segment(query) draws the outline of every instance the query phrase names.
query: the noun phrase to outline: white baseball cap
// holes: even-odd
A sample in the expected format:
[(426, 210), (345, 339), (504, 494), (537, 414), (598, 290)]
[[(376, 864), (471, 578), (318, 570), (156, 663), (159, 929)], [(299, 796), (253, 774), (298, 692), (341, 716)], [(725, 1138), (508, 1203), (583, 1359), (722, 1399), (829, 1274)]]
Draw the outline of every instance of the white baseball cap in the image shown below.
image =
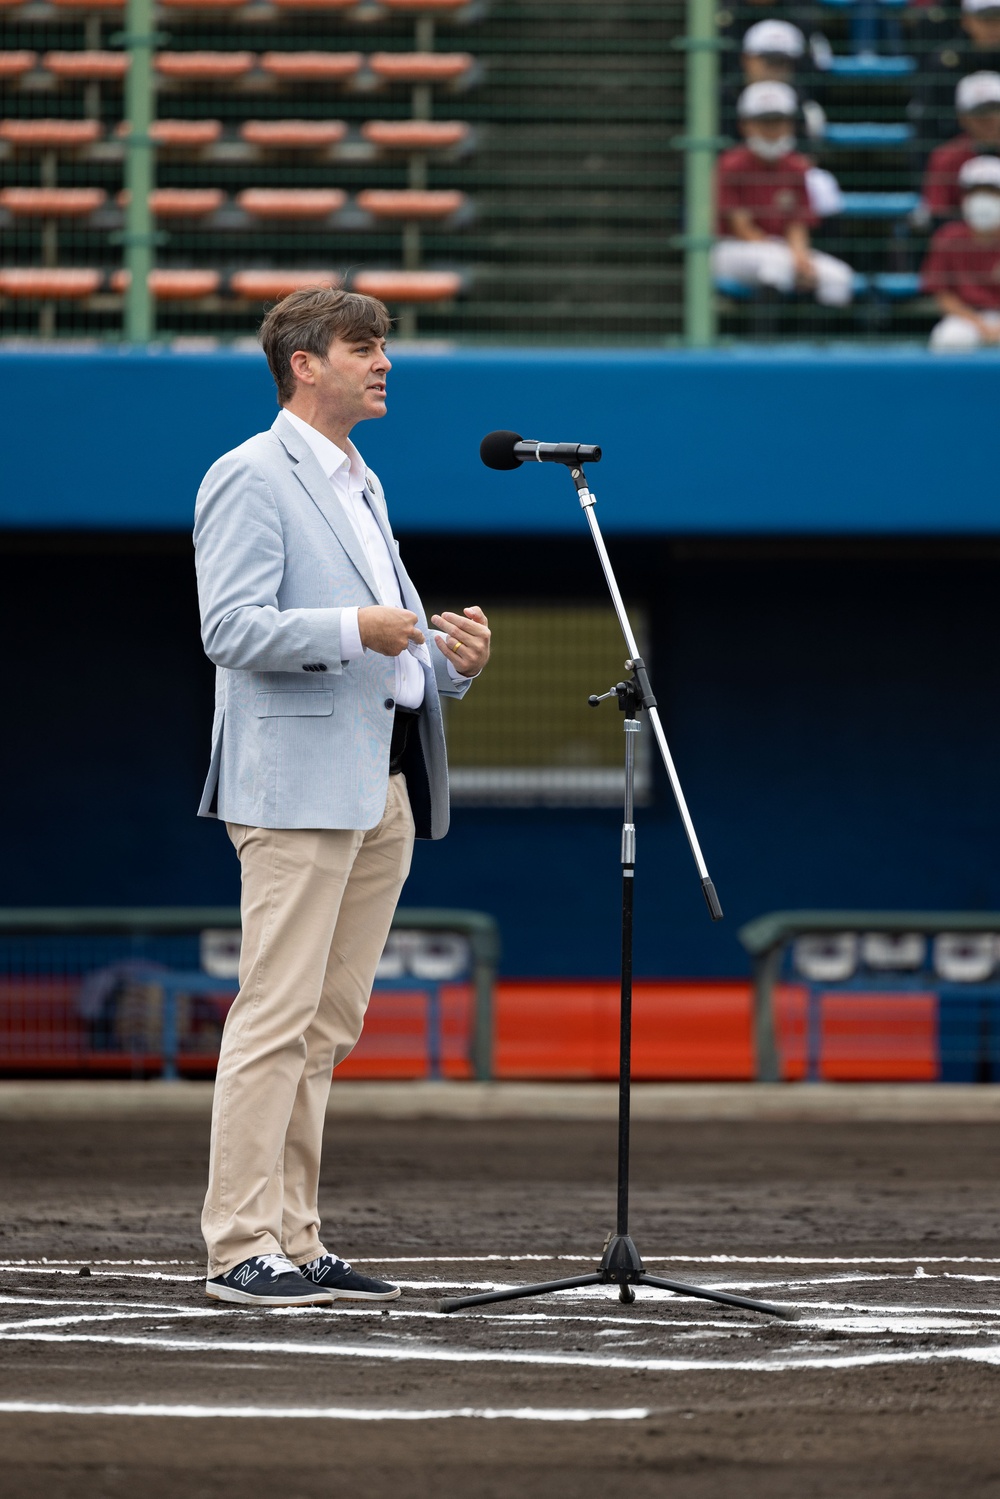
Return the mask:
[(803, 57), (805, 50), (805, 39), (798, 27), (786, 21), (775, 19), (767, 19), (755, 23), (744, 34), (742, 48), (744, 54), (760, 56), (770, 54), (798, 58)]
[(798, 114), (798, 99), (794, 89), (784, 82), (776, 81), (761, 81), (749, 85), (739, 96), (737, 111), (740, 119), (751, 119), (769, 115), (793, 118)]
[(956, 89), (956, 111), (961, 114), (969, 113), (985, 106), (1000, 106), (1000, 73), (988, 71), (981, 71), (964, 76), (959, 82)]
[(986, 11), (1000, 10), (1000, 0), (962, 0), (962, 10), (967, 13), (974, 13)]
[(1000, 157), (983, 155), (972, 158), (963, 164), (958, 175), (959, 185), (963, 192), (984, 187), (1000, 191)]

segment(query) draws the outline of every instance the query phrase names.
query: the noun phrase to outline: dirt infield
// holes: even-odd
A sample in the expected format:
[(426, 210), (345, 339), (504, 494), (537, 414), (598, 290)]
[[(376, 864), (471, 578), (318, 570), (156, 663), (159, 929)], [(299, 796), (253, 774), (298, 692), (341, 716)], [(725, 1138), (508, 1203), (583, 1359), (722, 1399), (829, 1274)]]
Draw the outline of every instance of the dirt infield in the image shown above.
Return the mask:
[(636, 1122), (632, 1231), (652, 1271), (799, 1305), (803, 1320), (788, 1324), (644, 1289), (629, 1308), (610, 1291), (583, 1292), (443, 1317), (436, 1300), (457, 1290), (579, 1272), (597, 1257), (614, 1213), (614, 1127), (610, 1122), (331, 1119), (326, 1146), (324, 1209), (330, 1246), (404, 1283), (404, 1296), (387, 1311), (368, 1307), (261, 1312), (212, 1305), (203, 1297), (198, 1216), (205, 1166), (207, 1122), (203, 1118), (0, 1120), (0, 1343), (0, 1445), (5, 1495), (122, 1499), (274, 1492), (284, 1499), (337, 1495), (550, 1499), (684, 1494), (684, 1499), (1000, 1495), (1000, 1256), (996, 1126), (988, 1123)]

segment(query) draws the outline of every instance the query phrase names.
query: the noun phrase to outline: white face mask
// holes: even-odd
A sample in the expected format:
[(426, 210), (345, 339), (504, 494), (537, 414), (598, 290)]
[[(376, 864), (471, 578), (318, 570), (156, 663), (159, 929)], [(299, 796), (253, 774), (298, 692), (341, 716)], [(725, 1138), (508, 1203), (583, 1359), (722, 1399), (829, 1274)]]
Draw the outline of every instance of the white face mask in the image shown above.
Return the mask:
[(985, 233), (1000, 230), (1000, 194), (992, 191), (974, 191), (963, 198), (962, 209), (963, 218), (974, 231)]
[(796, 137), (792, 134), (786, 134), (774, 139), (769, 139), (752, 134), (747, 137), (746, 143), (749, 149), (762, 160), (769, 161), (777, 160), (793, 151), (796, 144)]

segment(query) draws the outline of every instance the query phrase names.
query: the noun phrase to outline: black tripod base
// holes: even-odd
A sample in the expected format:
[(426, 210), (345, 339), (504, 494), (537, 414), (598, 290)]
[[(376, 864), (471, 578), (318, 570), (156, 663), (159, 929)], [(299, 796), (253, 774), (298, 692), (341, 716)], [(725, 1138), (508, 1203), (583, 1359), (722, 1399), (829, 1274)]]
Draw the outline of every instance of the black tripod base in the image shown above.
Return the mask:
[(646, 1272), (633, 1240), (628, 1235), (613, 1235), (609, 1241), (597, 1271), (574, 1277), (460, 1297), (443, 1298), (438, 1305), (439, 1312), (447, 1313), (469, 1307), (549, 1294), (562, 1290), (609, 1284), (618, 1284), (620, 1302), (628, 1304), (635, 1301), (634, 1285), (643, 1284), (665, 1289), (680, 1295), (734, 1306), (791, 1321), (799, 1320), (799, 1312), (793, 1307), (784, 1307), (657, 1277)]

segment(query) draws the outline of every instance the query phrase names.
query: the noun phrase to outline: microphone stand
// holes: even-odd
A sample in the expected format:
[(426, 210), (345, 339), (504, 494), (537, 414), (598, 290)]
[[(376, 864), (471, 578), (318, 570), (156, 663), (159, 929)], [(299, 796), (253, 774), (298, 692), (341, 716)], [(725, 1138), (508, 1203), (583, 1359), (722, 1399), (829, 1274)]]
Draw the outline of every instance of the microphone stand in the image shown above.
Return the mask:
[(578, 1276), (465, 1296), (442, 1298), (438, 1310), (446, 1313), (470, 1307), (596, 1285), (617, 1284), (621, 1303), (635, 1302), (634, 1284), (642, 1284), (665, 1289), (679, 1295), (737, 1307), (788, 1320), (798, 1320), (797, 1310), (651, 1275), (645, 1268), (629, 1230), (630, 1110), (634, 884), (636, 852), (634, 813), (635, 739), (642, 728), (637, 715), (645, 710), (653, 729), (701, 879), (701, 885), (713, 920), (722, 919), (721, 906), (706, 867), (660, 722), (656, 703), (594, 513), (595, 499), (589, 490), (582, 468), (574, 465), (570, 471), (587, 518), (630, 655), (625, 667), (631, 675), (604, 694), (590, 696), (590, 707), (614, 696), (624, 717), (625, 745), (624, 819), (621, 844), (621, 994), (616, 1228), (607, 1238), (598, 1269)]

